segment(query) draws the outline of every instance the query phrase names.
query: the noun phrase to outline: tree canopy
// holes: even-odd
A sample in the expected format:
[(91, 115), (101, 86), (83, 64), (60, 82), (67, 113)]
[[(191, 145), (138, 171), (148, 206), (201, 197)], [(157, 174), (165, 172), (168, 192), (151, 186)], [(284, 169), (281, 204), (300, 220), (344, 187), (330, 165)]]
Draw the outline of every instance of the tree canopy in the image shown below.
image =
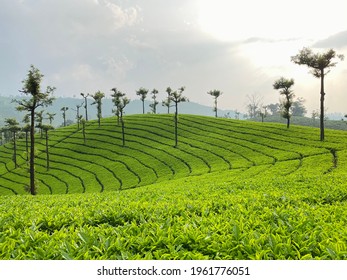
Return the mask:
[(321, 83), (320, 98), (320, 140), (323, 141), (325, 137), (324, 136), (324, 102), (325, 98), (324, 83), (324, 77), (329, 73), (331, 68), (336, 66), (337, 62), (336, 59), (343, 60), (344, 56), (341, 54), (337, 54), (335, 50), (330, 49), (324, 53), (314, 53), (312, 49), (308, 48), (304, 48), (296, 55), (291, 57), (291, 61), (299, 65), (305, 65), (309, 67), (311, 72), (316, 78), (320, 78)]
[(215, 113), (215, 117), (217, 117), (218, 116), (217, 111), (218, 110), (217, 105), (217, 100), (222, 94), (223, 93), (219, 90), (215, 90), (217, 89), (209, 91), (207, 93), (212, 96), (214, 97), (215, 101), (214, 107), (213, 110)]
[(136, 95), (140, 96), (140, 100), (142, 101), (143, 107), (143, 114), (145, 113), (144, 102), (147, 96), (149, 90), (142, 87), (140, 89), (136, 91)]
[(280, 78), (274, 82), (273, 87), (275, 90), (279, 90), (280, 94), (285, 96), (285, 98), (281, 103), (282, 110), (281, 111), (282, 116), (287, 119), (287, 127), (288, 129), (290, 125), (291, 109), (293, 102), (294, 94), (291, 88), (294, 84), (294, 79), (287, 79), (283, 77)]
[(291, 57), (292, 62), (299, 65), (305, 65), (311, 68), (311, 72), (315, 77), (319, 78), (329, 73), (331, 68), (336, 66), (337, 62), (333, 59), (337, 58), (341, 60), (345, 59), (343, 54), (337, 54), (335, 50), (331, 49), (324, 53), (314, 53), (312, 49), (308, 48), (304, 48), (296, 55)]
[(41, 85), (43, 77), (39, 69), (31, 65), (27, 75), (26, 79), (22, 81), (23, 85), (22, 89), (18, 90), (30, 98), (26, 99), (12, 100), (19, 105), (15, 108), (19, 111), (28, 111), (30, 115), (30, 165), (29, 169), (30, 171), (30, 193), (34, 195), (36, 194), (35, 173), (35, 139), (34, 135), (35, 131), (35, 112), (38, 107), (51, 105), (54, 99), (53, 95), (55, 88), (50, 86), (47, 87), (45, 91), (41, 92)]
[(105, 96), (105, 94), (100, 91), (98, 91), (93, 95), (91, 95), (94, 100), (94, 103), (93, 101), (92, 105), (96, 104), (97, 106), (97, 112), (98, 124), (100, 127), (100, 124), (102, 116), (102, 98), (106, 97)]

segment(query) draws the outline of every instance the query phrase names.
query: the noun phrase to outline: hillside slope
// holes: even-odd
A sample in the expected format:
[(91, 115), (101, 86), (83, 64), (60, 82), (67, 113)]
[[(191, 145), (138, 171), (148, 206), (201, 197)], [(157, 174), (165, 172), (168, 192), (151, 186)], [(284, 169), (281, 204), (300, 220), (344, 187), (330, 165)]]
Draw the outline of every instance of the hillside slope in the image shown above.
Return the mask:
[(138, 115), (126, 117), (126, 146), (122, 148), (120, 130), (115, 118), (104, 119), (100, 128), (93, 122), (88, 123), (86, 145), (80, 132), (73, 126), (50, 132), (51, 170), (45, 171), (44, 145), (38, 145), (38, 162), (37, 171), (40, 194), (59, 194), (55, 195), (12, 195), (25, 193), (23, 186), (29, 182), (26, 170), (24, 142), (19, 143), (21, 151), (20, 168), (15, 169), (11, 161), (12, 145), (1, 146), (0, 179), (1, 194), (0, 199), (0, 259), (229, 259), (347, 259), (347, 155), (346, 132), (327, 130), (325, 143), (318, 141), (319, 131), (311, 128), (294, 126), (287, 130), (284, 125), (264, 123), (257, 123), (184, 115), (179, 116), (179, 148), (173, 148), (173, 115)]
[[(100, 128), (95, 121), (89, 122), (86, 129), (86, 143), (84, 144), (82, 132), (73, 125), (50, 132), (49, 140), (50, 170), (46, 170), (45, 140), (37, 136), (37, 168), (38, 194), (55, 194), (111, 191), (128, 189), (184, 177), (228, 170), (241, 172), (263, 165), (269, 173), (274, 175), (278, 174), (304, 173), (307, 164), (311, 162), (320, 162), (314, 172), (323, 174), (329, 172), (336, 167), (338, 156), (347, 150), (347, 133), (339, 131), (327, 130), (327, 141), (323, 142), (318, 141), (318, 130), (310, 128), (293, 126), (289, 130), (280, 124), (258, 123), (189, 115), (179, 115), (179, 148), (173, 148), (173, 115), (133, 115), (125, 118), (126, 132), (126, 146), (122, 147), (121, 130), (115, 118), (104, 118)], [(13, 148), (11, 143), (0, 148), (0, 194), (24, 194), (28, 179), (24, 138), (18, 142), (19, 167), (15, 168), (12, 160)]]

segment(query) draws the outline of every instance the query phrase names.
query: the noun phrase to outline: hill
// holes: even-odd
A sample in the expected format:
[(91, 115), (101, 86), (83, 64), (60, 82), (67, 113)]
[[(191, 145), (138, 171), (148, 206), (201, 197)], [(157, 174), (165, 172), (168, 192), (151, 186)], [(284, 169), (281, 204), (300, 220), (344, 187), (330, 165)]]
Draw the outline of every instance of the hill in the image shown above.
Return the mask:
[[(37, 157), (37, 171), (40, 188), (39, 192), (52, 194), (63, 193), (89, 192), (126, 189), (155, 183), (160, 181), (231, 169), (247, 169), (253, 166), (276, 164), (291, 161), (300, 163), (307, 157), (313, 156), (326, 158), (328, 168), (332, 161), (331, 150), (345, 149), (347, 145), (341, 140), (345, 134), (330, 130), (330, 142), (320, 143), (310, 129), (308, 133), (302, 128), (297, 127), (287, 130), (282, 126), (271, 124), (255, 124), (247, 122), (184, 115), (180, 115), (180, 144), (177, 149), (173, 147), (173, 132), (172, 115), (135, 115), (126, 117), (126, 147), (122, 147), (121, 130), (115, 118), (104, 118), (100, 128), (95, 121), (89, 122), (86, 130), (87, 140), (85, 145), (82, 132), (77, 130), (76, 124), (50, 132), (49, 140), (50, 170), (46, 172), (45, 140), (38, 136)], [(24, 139), (17, 143), (20, 167), (15, 169), (12, 160), (12, 144), (8, 144), (1, 149), (2, 156), (0, 170), (0, 192), (20, 194), (25, 192), (24, 188), (28, 180), (26, 160), (25, 143)], [(302, 137), (307, 134), (311, 136), (307, 139)]]
[(0, 244), (0, 258), (9, 259), (347, 259), (346, 230), (347, 196), (346, 181), (347, 149), (346, 132), (327, 130), (325, 143), (318, 141), (318, 129), (296, 126), (286, 129), (283, 124), (259, 123), (180, 114), (179, 121), (179, 148), (174, 148), (172, 115), (135, 115), (126, 117), (126, 147), (121, 146), (121, 131), (115, 118), (103, 119), (100, 128), (95, 121), (88, 122), (86, 145), (80, 130), (73, 126), (58, 129), (50, 133), (50, 170), (46, 171), (43, 139), (37, 150), (38, 161), (37, 170), (40, 194), (59, 194), (32, 197), (28, 195), (16, 196), (12, 194), (25, 194), (24, 187), (28, 182), (23, 139), (18, 145), (21, 151), (20, 168), (15, 169), (11, 161), (12, 147), (9, 143), (0, 148), (1, 157), (0, 168), (1, 207)]

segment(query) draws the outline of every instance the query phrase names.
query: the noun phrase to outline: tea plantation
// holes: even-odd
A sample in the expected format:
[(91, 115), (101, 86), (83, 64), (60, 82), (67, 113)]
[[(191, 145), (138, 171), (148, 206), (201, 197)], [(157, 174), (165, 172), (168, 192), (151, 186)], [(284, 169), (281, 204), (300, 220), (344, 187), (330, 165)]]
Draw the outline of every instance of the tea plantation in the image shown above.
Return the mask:
[(121, 128), (115, 118), (103, 119), (100, 127), (93, 121), (87, 123), (85, 144), (82, 132), (74, 125), (50, 131), (49, 142), (50, 170), (46, 170), (45, 140), (37, 136), (37, 161), (36, 170), (39, 196), (31, 196), (24, 190), (29, 182), (25, 140), (17, 142), (19, 167), (15, 168), (12, 160), (13, 148), (11, 142), (0, 148), (0, 259), (347, 259), (347, 132), (326, 130), (326, 142), (320, 142), (318, 129), (296, 126), (288, 129), (282, 124), (259, 123), (197, 116), (183, 115), (179, 116), (179, 145), (174, 149), (173, 115), (132, 115), (125, 118), (126, 146), (122, 146)]

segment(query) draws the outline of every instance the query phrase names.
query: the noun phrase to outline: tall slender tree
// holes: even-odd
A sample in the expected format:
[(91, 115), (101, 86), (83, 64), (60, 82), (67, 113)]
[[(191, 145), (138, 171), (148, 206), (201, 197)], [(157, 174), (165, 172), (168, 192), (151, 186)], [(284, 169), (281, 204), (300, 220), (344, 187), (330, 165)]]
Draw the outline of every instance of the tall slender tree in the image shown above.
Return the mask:
[(66, 119), (66, 112), (69, 108), (64, 106), (64, 107), (61, 108), (63, 119), (63, 126), (66, 127), (66, 122), (67, 124)]
[(83, 118), (81, 118), (82, 130), (83, 137), (84, 141), (84, 144), (86, 144), (86, 120)]
[(112, 111), (117, 117), (117, 123), (119, 126), (120, 121), (120, 117), (119, 106), (121, 102), (121, 100), (125, 95), (125, 93), (123, 93), (116, 88), (112, 88), (111, 91), (113, 91), (112, 95), (111, 93), (112, 101), (115, 107)]
[(48, 131), (53, 129), (55, 128), (51, 125), (48, 125), (44, 124), (43, 126), (42, 124), (42, 129), (45, 133), (46, 150), (46, 170), (48, 171), (50, 167), (49, 162), (49, 153), (48, 136)]
[(222, 94), (223, 93), (219, 90), (212, 90), (208, 92), (206, 92), (210, 95), (214, 97), (214, 105), (213, 110), (215, 113), (215, 117), (219, 116), (217, 114), (218, 109), (217, 106), (217, 100)]
[(168, 107), (167, 108), (167, 113), (170, 114), (170, 107), (172, 107), (171, 104), (170, 96), (172, 92), (172, 91), (171, 87), (167, 87), (166, 91), (167, 93), (168, 94), (166, 99), (162, 101), (162, 106)]
[(175, 114), (174, 118), (175, 124), (175, 146), (173, 147), (177, 147), (178, 143), (178, 104), (182, 102), (186, 102), (189, 101), (187, 97), (183, 96), (182, 94), (185, 89), (185, 87), (182, 87), (177, 90), (179, 91), (174, 91), (170, 93), (170, 95), (169, 99), (175, 104)]
[(268, 115), (267, 110), (267, 106), (262, 106), (259, 111), (259, 112), (262, 122), (264, 122), (264, 120), (267, 116)]
[(52, 125), (52, 123), (56, 114), (55, 113), (51, 113), (47, 112), (46, 115), (47, 115), (47, 119), (49, 120), (50, 125)]
[(276, 90), (280, 90), (279, 93), (285, 97), (283, 101), (281, 103), (282, 107), (281, 114), (286, 120), (287, 118), (287, 128), (289, 128), (290, 124), (291, 113), (291, 109), (293, 102), (294, 94), (291, 88), (294, 84), (294, 79), (287, 79), (283, 77), (280, 78), (274, 82), (273, 87)]
[(35, 195), (37, 192), (35, 180), (35, 136), (34, 138), (35, 130), (35, 112), (38, 107), (51, 105), (54, 99), (53, 95), (55, 88), (48, 86), (44, 92), (41, 92), (41, 84), (43, 76), (39, 70), (32, 65), (31, 66), (26, 79), (23, 82), (23, 88), (19, 91), (30, 97), (26, 99), (13, 100), (18, 104), (17, 109), (19, 111), (28, 111), (30, 114), (31, 129), (30, 134), (30, 161), (29, 165), (30, 175), (30, 184), (29, 188), (32, 195)]
[(3, 145), (3, 128), (0, 128), (0, 146)]
[(21, 129), (19, 126), (19, 124), (16, 119), (12, 118), (6, 118), (5, 121), (5, 129), (6, 129), (12, 134), (13, 144), (13, 161), (16, 169), (18, 167), (17, 160), (17, 134)]
[(35, 119), (37, 123), (36, 127), (39, 128), (40, 132), (41, 138), (43, 138), (43, 133), (42, 129), (43, 121), (43, 116), (44, 110), (39, 111), (41, 112), (36, 112), (35, 115)]
[(262, 105), (262, 101), (263, 97), (260, 95), (256, 93), (255, 93), (251, 95), (247, 95), (248, 102), (247, 106), (249, 119), (250, 118), (256, 118)]
[(158, 92), (158, 90), (157, 89), (153, 89), (151, 93), (152, 95), (153, 103), (149, 105), (152, 110), (152, 113), (155, 114), (157, 113), (156, 109), (158, 104), (160, 103), (156, 100), (156, 99)]
[(145, 113), (145, 109), (144, 102), (146, 98), (148, 93), (148, 89), (146, 89), (142, 87), (140, 89), (136, 91), (136, 95), (140, 96), (140, 100), (142, 101), (143, 113), (144, 115)]
[(30, 115), (28, 114), (26, 114), (23, 119), (22, 122), (25, 124), (22, 129), (23, 130), (25, 134), (26, 152), (26, 159), (28, 162), (29, 158), (29, 139), (28, 141), (30, 130), (31, 130), (30, 121)]
[(101, 124), (102, 112), (102, 100), (105, 96), (105, 94), (100, 91), (98, 91), (93, 95), (91, 95), (94, 100), (94, 103), (93, 101), (92, 105), (96, 104), (97, 106), (97, 111), (98, 124), (99, 128)]
[(83, 101), (82, 104), (77, 104), (76, 106), (76, 110), (75, 109), (71, 109), (75, 111), (76, 111), (76, 118), (77, 126), (77, 130), (81, 129), (80, 128), (80, 121), (82, 117), (79, 112), (81, 107), (83, 106)]
[(130, 99), (126, 98), (128, 97), (123, 96), (120, 100), (119, 104), (118, 105), (118, 110), (120, 114), (120, 120), (122, 128), (122, 145), (125, 146), (125, 126), (123, 117), (124, 111), (124, 107), (125, 109), (126, 105), (130, 103)]
[(11, 132), (5, 127), (3, 127), (0, 132), (2, 135), (2, 144), (5, 144), (11, 140), (12, 138)]
[(85, 94), (86, 93), (80, 93), (80, 94), (84, 99), (85, 116), (85, 121), (88, 121), (88, 103), (87, 99), (89, 95), (90, 97), (89, 93)]
[(299, 65), (305, 65), (310, 68), (312, 73), (315, 78), (320, 78), (320, 140), (324, 141), (325, 137), (324, 128), (324, 105), (325, 97), (324, 84), (324, 80), (325, 76), (329, 73), (331, 68), (336, 66), (337, 63), (336, 58), (342, 60), (345, 58), (342, 54), (336, 54), (335, 50), (330, 49), (324, 53), (313, 53), (312, 49), (308, 48), (304, 48), (296, 55), (291, 57), (291, 61)]

